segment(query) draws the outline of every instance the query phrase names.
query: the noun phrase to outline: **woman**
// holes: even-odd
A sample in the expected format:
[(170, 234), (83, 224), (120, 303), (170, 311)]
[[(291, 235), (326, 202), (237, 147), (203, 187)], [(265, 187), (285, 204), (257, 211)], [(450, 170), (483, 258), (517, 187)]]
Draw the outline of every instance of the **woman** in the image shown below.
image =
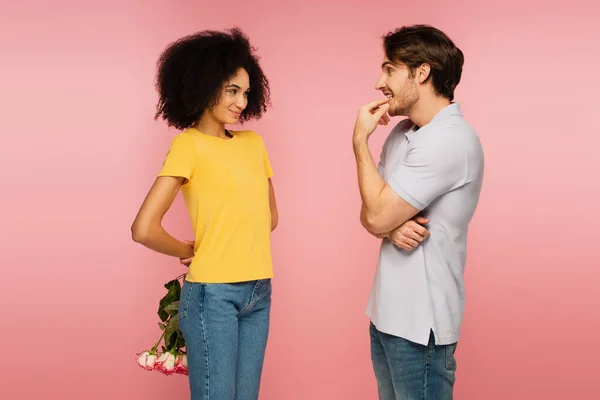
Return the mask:
[[(273, 174), (263, 139), (252, 130), (233, 131), (226, 129), (226, 125), (260, 118), (269, 103), (269, 84), (245, 35), (236, 28), (227, 32), (204, 31), (178, 40), (165, 50), (158, 63), (157, 86), (159, 97), (156, 118), (162, 117), (168, 124), (182, 131), (173, 140), (157, 178), (142, 205), (132, 227), (133, 239), (152, 250), (179, 258), (189, 269), (182, 289), (179, 308), (179, 324), (186, 342), (192, 399), (233, 400), (257, 400), (270, 319), (272, 265), (270, 243), (270, 234), (279, 221), (271, 178)], [(181, 187), (196, 239), (188, 242), (174, 239), (161, 227), (161, 221)]]

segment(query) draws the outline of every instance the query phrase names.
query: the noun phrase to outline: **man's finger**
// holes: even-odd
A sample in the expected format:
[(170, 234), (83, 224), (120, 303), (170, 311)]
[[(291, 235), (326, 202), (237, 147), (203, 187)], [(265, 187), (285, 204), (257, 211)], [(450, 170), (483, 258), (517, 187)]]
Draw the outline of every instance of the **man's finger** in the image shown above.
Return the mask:
[(383, 116), (387, 112), (389, 108), (389, 104), (382, 104), (373, 114), (373, 116), (378, 120), (380, 120)]
[(413, 246), (410, 245), (405, 243), (402, 243), (399, 247), (403, 249), (408, 251), (412, 251), (413, 250)]
[(421, 235), (416, 232), (413, 232), (412, 239), (413, 239), (420, 243), (421, 242), (424, 240), (424, 236)]
[(419, 244), (418, 242), (413, 239), (407, 238), (406, 241), (406, 243), (413, 247), (417, 247)]
[(403, 242), (397, 241), (395, 240), (393, 243), (398, 247), (403, 249), (406, 250), (410, 250), (413, 248), (407, 244)]
[(418, 216), (414, 218), (414, 221), (421, 225), (424, 225), (429, 223), (429, 220), (426, 218), (419, 216)]
[(384, 104), (389, 102), (390, 99), (386, 97), (386, 98), (378, 100), (371, 102), (364, 106), (364, 107), (370, 111), (372, 111), (378, 107)]
[(415, 227), (414, 231), (420, 235), (424, 237), (428, 237), (429, 235), (429, 231), (425, 228), (421, 226), (416, 226), (418, 227)]
[(406, 223), (406, 227), (414, 232), (418, 233), (420, 235), (425, 237), (428, 232), (428, 230), (414, 221), (410, 221)]

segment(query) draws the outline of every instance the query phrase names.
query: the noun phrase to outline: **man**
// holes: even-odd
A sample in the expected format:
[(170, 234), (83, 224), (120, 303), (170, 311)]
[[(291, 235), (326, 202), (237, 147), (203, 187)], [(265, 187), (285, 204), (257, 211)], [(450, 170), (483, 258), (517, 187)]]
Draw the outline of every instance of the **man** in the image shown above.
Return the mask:
[[(375, 87), (387, 97), (361, 107), (354, 130), (353, 143), (357, 163), (359, 187), (362, 200), (361, 222), (369, 232), (383, 239), (367, 312), (371, 320), (370, 328), (372, 361), (378, 384), (379, 398), (383, 400), (445, 400), (453, 398), (456, 364), (454, 356), (462, 322), (465, 295), (463, 274), (466, 260), (466, 247), (468, 226), (477, 206), (483, 179), (484, 155), (478, 136), (462, 116), (459, 104), (453, 102), (455, 89), (460, 80), (464, 58), (462, 53), (444, 33), (430, 26), (406, 26), (385, 36), (382, 73)], [(386, 125), (393, 116), (407, 116), (392, 131), (385, 142), (379, 166), (375, 165), (368, 147), (368, 139), (379, 124)]]

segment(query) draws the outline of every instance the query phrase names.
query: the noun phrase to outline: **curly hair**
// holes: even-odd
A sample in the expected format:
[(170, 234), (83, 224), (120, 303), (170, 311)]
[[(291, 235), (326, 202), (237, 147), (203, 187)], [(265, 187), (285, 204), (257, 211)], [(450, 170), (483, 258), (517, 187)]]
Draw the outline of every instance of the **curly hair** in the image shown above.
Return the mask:
[(168, 46), (161, 55), (157, 64), (156, 88), (159, 94), (159, 99), (155, 119), (162, 117), (168, 124), (182, 130), (193, 126), (206, 111), (218, 103), (224, 83), (233, 76), (241, 67), (248, 72), (251, 89), (248, 94), (248, 102), (240, 117), (242, 123), (251, 119), (259, 119), (270, 104), (270, 92), (269, 83), (258, 62), (258, 57), (254, 54), (255, 48), (251, 46), (246, 35), (236, 27), (225, 32), (206, 30), (181, 38)]

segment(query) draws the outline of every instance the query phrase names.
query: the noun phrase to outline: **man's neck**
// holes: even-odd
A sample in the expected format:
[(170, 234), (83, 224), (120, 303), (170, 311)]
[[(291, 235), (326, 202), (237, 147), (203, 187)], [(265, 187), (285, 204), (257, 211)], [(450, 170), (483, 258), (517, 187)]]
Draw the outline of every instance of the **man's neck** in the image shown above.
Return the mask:
[(451, 104), (450, 100), (448, 98), (437, 96), (428, 96), (424, 98), (421, 98), (413, 107), (408, 115), (409, 119), (419, 127), (422, 127), (430, 123), (433, 118), (444, 108)]

